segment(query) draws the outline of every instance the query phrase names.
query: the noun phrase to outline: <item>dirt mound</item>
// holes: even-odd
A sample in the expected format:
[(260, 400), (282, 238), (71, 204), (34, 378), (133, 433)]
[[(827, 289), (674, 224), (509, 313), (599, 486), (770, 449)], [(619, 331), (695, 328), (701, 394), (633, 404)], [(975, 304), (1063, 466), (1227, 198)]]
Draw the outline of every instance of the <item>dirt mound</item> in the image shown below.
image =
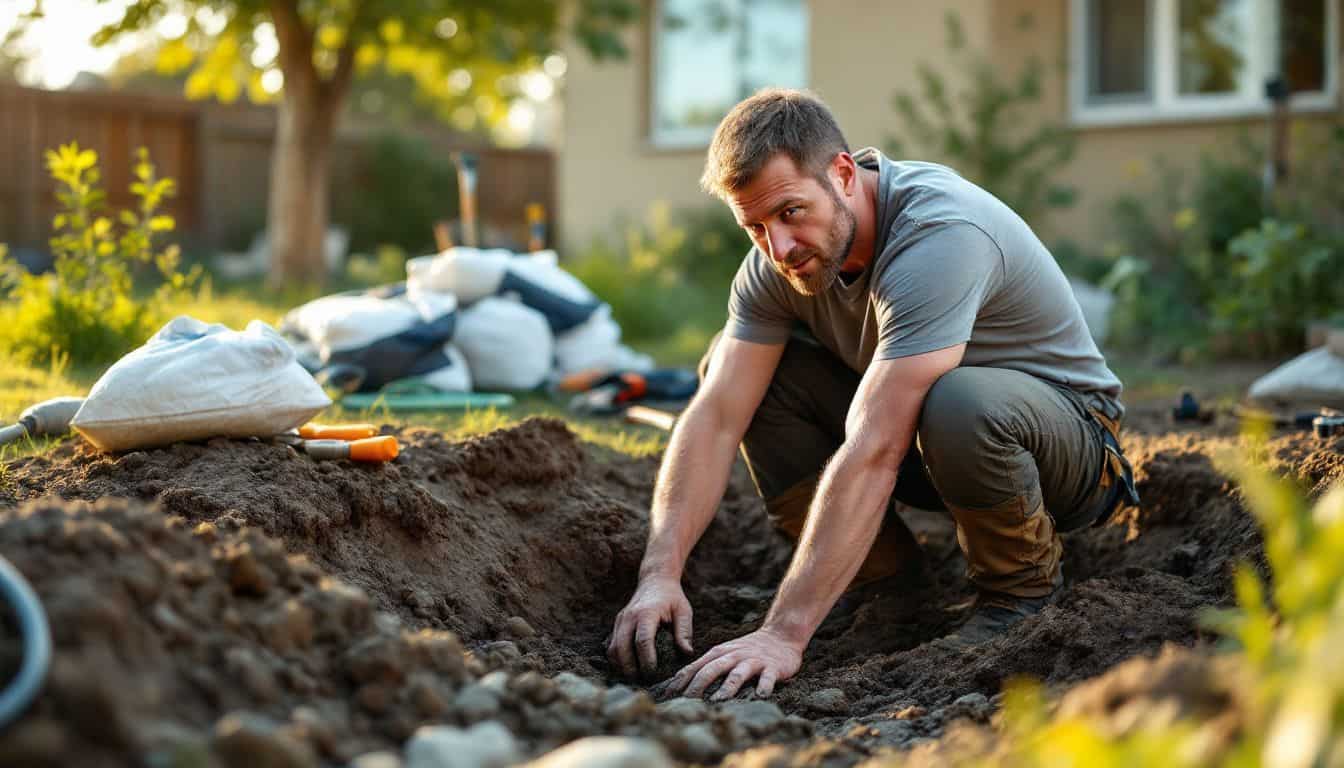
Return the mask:
[[(403, 456), (384, 467), (313, 461), (283, 445), (227, 439), (108, 457), (72, 440), (46, 455), (9, 462), (0, 491), (0, 551), (35, 582), (56, 628), (57, 660), (47, 691), (18, 728), (0, 738), (0, 754), (56, 761), (80, 748), (111, 763), (184, 745), (225, 755), (240, 729), (263, 733), (247, 742), (312, 752), (324, 762), (339, 762), (367, 749), (396, 747), (421, 723), (503, 721), (529, 755), (576, 737), (602, 733), (640, 734), (660, 740), (681, 760), (749, 764), (850, 765), (887, 747), (938, 734), (952, 720), (988, 721), (1004, 679), (1029, 674), (1057, 688), (1091, 678), (1133, 657), (1155, 654), (1164, 644), (1195, 645), (1202, 639), (1195, 620), (1202, 607), (1229, 603), (1232, 564), (1262, 558), (1259, 533), (1212, 457), (1238, 438), (1192, 431), (1127, 437), (1145, 505), (1066, 539), (1066, 588), (1058, 602), (996, 641), (966, 652), (931, 644), (964, 617), (971, 593), (946, 515), (907, 510), (930, 563), (925, 586), (873, 596), (849, 616), (828, 619), (809, 648), (800, 674), (769, 703), (742, 701), (715, 708), (680, 700), (659, 704), (620, 683), (604, 658), (604, 638), (631, 589), (644, 542), (655, 464), (581, 445), (560, 421), (533, 421), (459, 444), (427, 431), (405, 431)], [(771, 530), (744, 470), (738, 467), (718, 515), (688, 563), (685, 582), (695, 613), (694, 646), (700, 651), (758, 626), (791, 554), (787, 542)], [(1344, 473), (1339, 446), (1293, 434), (1271, 442), (1270, 454), (1287, 470), (1320, 489)]]

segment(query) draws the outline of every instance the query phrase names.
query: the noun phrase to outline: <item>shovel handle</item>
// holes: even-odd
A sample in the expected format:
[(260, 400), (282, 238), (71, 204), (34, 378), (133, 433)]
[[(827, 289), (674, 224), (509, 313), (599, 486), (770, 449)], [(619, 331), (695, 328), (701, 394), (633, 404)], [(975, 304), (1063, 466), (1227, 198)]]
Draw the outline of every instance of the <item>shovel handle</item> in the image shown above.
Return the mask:
[(356, 440), (374, 437), (378, 434), (378, 428), (370, 424), (345, 424), (333, 425), (307, 424), (299, 427), (299, 435), (305, 439), (321, 439)]

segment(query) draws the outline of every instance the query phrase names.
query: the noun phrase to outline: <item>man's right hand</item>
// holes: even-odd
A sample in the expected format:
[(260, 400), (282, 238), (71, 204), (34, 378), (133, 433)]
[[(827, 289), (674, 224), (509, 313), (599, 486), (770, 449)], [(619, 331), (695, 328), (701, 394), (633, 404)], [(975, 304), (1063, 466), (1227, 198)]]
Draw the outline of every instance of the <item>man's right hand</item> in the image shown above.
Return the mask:
[(692, 610), (678, 580), (665, 577), (653, 577), (642, 580), (625, 608), (617, 614), (607, 653), (609, 660), (618, 665), (627, 677), (634, 677), (640, 669), (650, 673), (657, 668), (657, 656), (655, 642), (658, 629), (663, 622), (672, 624), (676, 643), (685, 653), (691, 653)]

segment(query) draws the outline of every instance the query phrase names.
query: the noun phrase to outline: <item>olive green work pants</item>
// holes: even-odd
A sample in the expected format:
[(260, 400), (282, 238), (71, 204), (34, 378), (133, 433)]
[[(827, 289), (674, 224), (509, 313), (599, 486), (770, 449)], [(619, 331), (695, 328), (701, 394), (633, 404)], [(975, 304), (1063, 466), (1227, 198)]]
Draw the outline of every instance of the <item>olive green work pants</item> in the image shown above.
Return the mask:
[[(1084, 395), (1019, 371), (982, 367), (959, 367), (942, 376), (927, 393), (913, 442), (900, 469), (891, 499), (917, 508), (949, 511), (956, 524), (958, 541), (968, 562), (968, 576), (979, 589), (1026, 597), (1047, 595), (1061, 583), (1059, 533), (1082, 528), (1110, 514), (1104, 428), (1097, 415), (1115, 420), (1121, 413), (1117, 404), (1102, 395)], [(799, 538), (822, 468), (844, 441), (846, 416), (861, 376), (820, 345), (794, 337), (787, 343), (781, 361), (742, 441), (742, 451), (753, 479), (776, 525), (795, 540)], [(920, 555), (911, 533), (889, 503), (882, 530), (855, 579), (855, 585), (898, 572), (908, 559)], [(703, 380), (717, 340), (716, 336), (699, 368)]]

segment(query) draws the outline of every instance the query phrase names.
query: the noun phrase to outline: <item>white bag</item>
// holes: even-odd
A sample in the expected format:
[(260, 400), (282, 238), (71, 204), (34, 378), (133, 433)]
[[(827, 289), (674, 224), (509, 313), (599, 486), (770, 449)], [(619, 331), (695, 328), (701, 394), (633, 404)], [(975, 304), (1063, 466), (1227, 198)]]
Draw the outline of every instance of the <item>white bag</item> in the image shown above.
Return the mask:
[(461, 311), (454, 343), (466, 358), (475, 386), (479, 389), (526, 390), (536, 388), (546, 379), (552, 368), (554, 347), (552, 334), (544, 316), (518, 302), (497, 298), (486, 298)]
[(544, 315), (554, 335), (563, 333), (585, 323), (602, 303), (583, 283), (558, 266), (558, 258), (552, 250), (518, 256), (504, 249), (482, 250), (464, 247), (455, 247), (433, 256), (418, 257), (407, 262), (407, 290), (412, 295), (431, 292), (452, 293), (466, 306), (490, 296), (513, 298)]
[(406, 263), (408, 293), (415, 294), (429, 292), (454, 294), (465, 306), (497, 293), (513, 253), (504, 249), (483, 250), (469, 247), (453, 247), (439, 254), (409, 259)]
[(442, 349), (443, 361), (446, 363), (426, 373), (420, 374), (420, 378), (428, 385), (440, 392), (471, 392), (473, 383), (469, 365), (461, 351), (451, 344), (445, 344)]
[(457, 310), (457, 300), (453, 295), (441, 293), (412, 293), (408, 290), (405, 294), (385, 297), (370, 293), (349, 293), (327, 296), (309, 302), (289, 312), (282, 322), (282, 328), (291, 329), (308, 342), (316, 346), (323, 362), (328, 362), (338, 353), (362, 349), (416, 327), (421, 328), (421, 335), (430, 336), (434, 329), (424, 329), (425, 324), (444, 323), (447, 337), (452, 335), (451, 315)]
[(207, 324), (185, 315), (170, 321), (144, 345), (113, 364), (95, 384), (71, 425), (95, 446), (106, 451), (120, 451), (219, 436), (236, 437), (275, 435), (305, 423), (331, 403), (320, 387), (296, 361), (290, 345), (270, 326), (254, 319), (242, 333), (218, 324)]
[(1300, 407), (1313, 408), (1321, 406), (1344, 409), (1344, 359), (1333, 355), (1326, 346), (1305, 353), (1285, 363), (1259, 379), (1252, 384), (1249, 394), (1252, 399), (1273, 407)]
[(611, 316), (609, 305), (602, 304), (584, 324), (556, 336), (555, 343), (557, 370), (561, 376), (584, 371), (597, 370), (607, 371), (622, 370), (649, 371), (655, 366), (652, 358), (635, 352), (620, 343), (621, 328)]

